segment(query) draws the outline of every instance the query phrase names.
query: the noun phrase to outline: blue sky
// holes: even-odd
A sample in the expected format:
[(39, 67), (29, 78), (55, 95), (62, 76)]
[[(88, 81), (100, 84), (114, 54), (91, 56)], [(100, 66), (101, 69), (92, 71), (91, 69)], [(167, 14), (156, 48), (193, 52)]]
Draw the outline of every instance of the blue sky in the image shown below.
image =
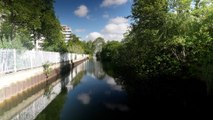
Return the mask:
[(55, 0), (55, 6), (54, 4), (56, 15), (61, 23), (61, 24), (70, 26), (74, 34), (78, 36), (83, 40), (93, 40), (98, 37), (100, 36), (106, 39), (107, 40), (121, 40), (123, 37), (123, 33), (127, 30), (129, 25), (129, 21), (125, 18), (123, 17), (129, 16), (131, 13), (131, 7), (132, 3), (131, 0)]

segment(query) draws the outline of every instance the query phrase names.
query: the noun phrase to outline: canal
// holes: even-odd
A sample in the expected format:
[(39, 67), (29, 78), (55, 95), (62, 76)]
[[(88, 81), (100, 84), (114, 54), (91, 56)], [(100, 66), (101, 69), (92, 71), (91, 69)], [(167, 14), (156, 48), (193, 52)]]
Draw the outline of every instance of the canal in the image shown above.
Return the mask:
[(118, 118), (125, 117), (130, 110), (128, 104), (127, 93), (123, 90), (122, 86), (117, 84), (114, 78), (106, 74), (103, 69), (101, 63), (95, 60), (87, 60), (74, 68), (67, 74), (60, 78), (56, 80), (49, 81), (49, 83), (44, 83), (37, 86), (7, 101), (0, 105), (0, 120), (30, 120), (34, 119), (39, 120), (87, 120), (94, 119), (92, 120), (101, 119), (112, 119)]
[(71, 74), (75, 74), (76, 68), (80, 72), (76, 72), (77, 75), (65, 85), (65, 88), (62, 87), (61, 93), (53, 100), (53, 102), (48, 105), (46, 109), (41, 112), (35, 120), (48, 120), (46, 119), (53, 120), (86, 120), (111, 119), (117, 117), (117, 118), (124, 117), (129, 110), (127, 98), (127, 95), (120, 85), (115, 82), (114, 78), (106, 74), (103, 70), (102, 65), (100, 62), (93, 60), (89, 60), (73, 69)]
[(153, 115), (161, 113), (161, 115), (174, 114), (183, 115), (190, 112), (197, 113), (205, 112), (205, 111), (212, 106), (212, 96), (207, 94), (207, 87), (205, 82), (194, 79), (192, 80), (168, 80), (164, 79), (160, 80), (145, 80), (141, 82), (131, 82), (131, 78), (126, 81), (130, 81), (126, 83), (119, 77), (115, 78), (107, 74), (113, 72), (111, 71), (105, 72), (101, 63), (95, 60), (87, 60), (74, 68), (67, 74), (56, 80), (54, 80), (39, 85), (9, 100), (4, 102), (4, 104), (0, 104), (0, 120), (34, 120), (32, 119), (41, 120), (95, 120), (124, 119), (138, 117), (142, 118), (149, 115), (150, 113)]

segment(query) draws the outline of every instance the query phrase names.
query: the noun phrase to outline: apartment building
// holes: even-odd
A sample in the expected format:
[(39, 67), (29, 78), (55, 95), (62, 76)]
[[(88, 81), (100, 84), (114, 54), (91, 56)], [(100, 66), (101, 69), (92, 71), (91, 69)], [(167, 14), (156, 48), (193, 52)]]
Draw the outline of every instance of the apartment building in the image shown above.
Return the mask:
[(71, 38), (72, 32), (70, 27), (66, 25), (61, 25), (62, 27), (62, 34), (63, 34), (65, 38), (65, 42), (67, 43)]

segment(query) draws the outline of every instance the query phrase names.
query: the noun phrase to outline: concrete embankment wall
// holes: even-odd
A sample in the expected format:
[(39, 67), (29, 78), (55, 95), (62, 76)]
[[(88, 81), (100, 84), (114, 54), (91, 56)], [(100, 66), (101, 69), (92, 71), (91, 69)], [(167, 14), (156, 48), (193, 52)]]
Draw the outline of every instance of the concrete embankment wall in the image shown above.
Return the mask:
[(0, 104), (1, 104), (5, 101), (11, 99), (12, 97), (27, 91), (29, 89), (41, 83), (51, 81), (51, 79), (57, 79), (62, 74), (66, 74), (67, 71), (68, 73), (70, 69), (78, 64), (79, 64), (87, 59), (87, 56), (83, 56), (85, 57), (82, 57), (73, 61), (68, 61), (54, 64), (50, 66), (50, 72), (48, 75), (44, 72), (44, 68), (43, 67), (39, 67), (25, 70), (0, 76)]

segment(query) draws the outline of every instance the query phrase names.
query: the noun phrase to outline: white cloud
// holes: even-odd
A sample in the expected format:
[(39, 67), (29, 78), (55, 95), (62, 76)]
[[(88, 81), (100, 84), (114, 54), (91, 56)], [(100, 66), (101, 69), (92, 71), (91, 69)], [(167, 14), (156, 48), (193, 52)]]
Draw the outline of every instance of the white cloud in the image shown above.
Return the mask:
[(104, 0), (101, 5), (101, 7), (108, 7), (114, 5), (120, 5), (124, 4), (129, 0)]
[(103, 33), (107, 33), (114, 34), (112, 33), (117, 34), (122, 34), (127, 30), (128, 24), (125, 23), (124, 25), (124, 23), (120, 24), (112, 24), (110, 23), (109, 25), (108, 23), (102, 31)]
[(93, 33), (88, 33), (90, 34), (86, 36), (86, 40), (92, 40), (92, 41), (99, 37), (104, 37), (98, 32), (91, 32)]
[(115, 17), (117, 18), (113, 18), (109, 20), (108, 24), (106, 24), (104, 28), (100, 31), (102, 32), (93, 32), (86, 36), (86, 40), (94, 40), (99, 37), (103, 37), (106, 40), (115, 40), (120, 41), (124, 38), (123, 34), (129, 29), (130, 24), (128, 23), (128, 19), (121, 17)]
[(129, 24), (127, 19), (122, 17), (115, 17), (117, 18), (110, 19), (109, 22), (104, 28), (101, 32), (106, 40), (116, 40), (120, 41), (124, 38), (123, 35), (128, 29), (130, 25)]
[(87, 16), (87, 15), (89, 11), (87, 7), (88, 6), (82, 5), (78, 7), (74, 12), (74, 14), (80, 17), (84, 17)]
[(78, 33), (85, 32), (87, 30), (85, 29), (76, 29), (75, 32)]
[(105, 80), (107, 84), (112, 85), (116, 85), (116, 83), (113, 78), (112, 78), (108, 76), (105, 76), (107, 77), (103, 80)]
[(117, 18), (110, 19), (109, 23), (117, 24), (128, 23), (128, 19), (127, 19), (123, 17), (115, 17)]
[(91, 98), (89, 94), (87, 93), (81, 93), (83, 94), (79, 94), (77, 97), (77, 99), (81, 101), (83, 103), (81, 104), (85, 104), (86, 105), (90, 103)]
[(104, 80), (104, 82), (105, 80), (107, 84), (110, 85), (111, 89), (117, 91), (122, 91), (122, 86), (116, 84), (115, 80), (109, 76), (106, 76)]
[(122, 90), (123, 92), (122, 86), (118, 85), (115, 85), (110, 87), (112, 88), (110, 89), (121, 92)]

